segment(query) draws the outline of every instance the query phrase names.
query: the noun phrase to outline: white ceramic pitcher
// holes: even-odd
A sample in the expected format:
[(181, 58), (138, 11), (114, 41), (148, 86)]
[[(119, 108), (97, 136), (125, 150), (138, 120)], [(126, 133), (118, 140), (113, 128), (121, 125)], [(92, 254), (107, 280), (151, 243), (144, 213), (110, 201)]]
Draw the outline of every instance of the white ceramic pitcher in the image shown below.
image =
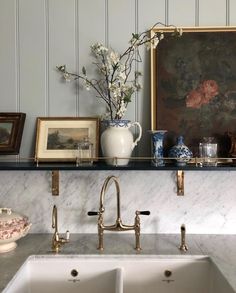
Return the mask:
[[(128, 164), (133, 150), (134, 148), (140, 140), (142, 135), (142, 130), (141, 125), (137, 122), (132, 123), (128, 120), (110, 120), (105, 122), (106, 126), (107, 126), (106, 130), (102, 133), (101, 138), (101, 145), (103, 156), (108, 158), (105, 160), (108, 165), (120, 166), (124, 166)], [(138, 137), (134, 140), (133, 134), (130, 130), (131, 126), (132, 127), (136, 125), (138, 128)]]

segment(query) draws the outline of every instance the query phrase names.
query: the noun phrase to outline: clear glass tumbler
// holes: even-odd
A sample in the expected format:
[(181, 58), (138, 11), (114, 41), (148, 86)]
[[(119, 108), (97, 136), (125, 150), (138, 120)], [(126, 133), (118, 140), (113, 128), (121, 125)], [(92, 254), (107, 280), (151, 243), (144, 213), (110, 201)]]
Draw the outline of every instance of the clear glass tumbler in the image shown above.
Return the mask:
[(199, 143), (199, 152), (200, 162), (200, 166), (217, 166), (217, 156), (218, 146), (216, 142), (214, 137), (204, 137), (202, 142)]
[(93, 164), (93, 155), (94, 151), (93, 144), (90, 142), (88, 137), (85, 137), (83, 140), (78, 143), (77, 148), (76, 166), (85, 165), (89, 165)]

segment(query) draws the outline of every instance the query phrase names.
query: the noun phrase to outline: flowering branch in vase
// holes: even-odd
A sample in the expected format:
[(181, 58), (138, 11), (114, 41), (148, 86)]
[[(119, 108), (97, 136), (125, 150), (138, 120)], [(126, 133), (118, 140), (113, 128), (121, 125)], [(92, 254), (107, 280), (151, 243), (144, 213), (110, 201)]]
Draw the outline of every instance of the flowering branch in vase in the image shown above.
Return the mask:
[[(167, 26), (161, 23), (156, 23), (152, 28), (139, 34), (137, 33), (133, 33), (128, 47), (121, 55), (112, 49), (107, 47), (100, 43), (97, 43), (91, 46), (92, 53), (95, 58), (95, 62), (93, 62), (101, 79), (95, 79), (89, 78), (85, 67), (82, 68), (81, 74), (77, 74), (67, 71), (66, 66), (67, 65), (57, 66), (57, 69), (63, 74), (63, 78), (67, 81), (81, 79), (87, 90), (93, 89), (95, 92), (97, 97), (102, 99), (105, 103), (107, 107), (106, 117), (112, 120), (120, 119), (124, 116), (128, 105), (131, 101), (132, 95), (136, 92), (141, 89), (141, 85), (139, 84), (138, 79), (141, 75), (141, 72), (137, 71), (132, 71), (135, 62), (142, 62), (141, 56), (139, 50), (140, 47), (144, 45), (148, 48), (152, 46), (156, 47), (160, 41), (164, 38), (164, 34), (161, 30), (157, 32), (151, 37), (150, 31), (158, 25)], [(182, 31), (183, 30), (171, 25), (170, 27), (174, 27), (173, 35), (178, 37), (182, 35)], [(131, 78), (131, 73), (133, 73)]]

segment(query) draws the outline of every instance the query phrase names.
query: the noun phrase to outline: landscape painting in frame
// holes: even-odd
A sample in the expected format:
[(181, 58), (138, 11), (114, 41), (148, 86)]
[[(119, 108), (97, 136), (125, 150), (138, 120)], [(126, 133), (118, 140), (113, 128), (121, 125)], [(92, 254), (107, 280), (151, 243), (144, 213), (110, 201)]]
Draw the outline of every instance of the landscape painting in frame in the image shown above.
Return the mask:
[(0, 154), (7, 155), (19, 154), (23, 131), (25, 120), (26, 115), (25, 113), (13, 112), (1, 112), (0, 115)]
[[(184, 142), (193, 151), (194, 156), (198, 156), (198, 146), (203, 137), (214, 137), (219, 145), (219, 156), (223, 157), (227, 156), (230, 146), (228, 132), (236, 133), (236, 27), (200, 28), (183, 28), (183, 33), (181, 37), (177, 37), (173, 36), (173, 28), (161, 29), (166, 37), (158, 44), (157, 48), (152, 48), (151, 53), (151, 65), (152, 113), (151, 124), (153, 130), (164, 129), (168, 131), (165, 138), (165, 155), (167, 155), (169, 150), (176, 142), (176, 138), (181, 134), (184, 138)], [(153, 34), (161, 28), (154, 28), (151, 33)]]
[(94, 157), (98, 157), (98, 135), (99, 125), (98, 118), (83, 117), (77, 118), (52, 117), (48, 118), (37, 118), (37, 132), (36, 151), (35, 156), (37, 160), (42, 161), (75, 161), (77, 156), (78, 144), (88, 139), (93, 145), (94, 153)]
[(0, 145), (6, 145), (10, 143), (10, 139), (12, 130), (13, 124), (12, 122), (1, 122), (0, 120)]

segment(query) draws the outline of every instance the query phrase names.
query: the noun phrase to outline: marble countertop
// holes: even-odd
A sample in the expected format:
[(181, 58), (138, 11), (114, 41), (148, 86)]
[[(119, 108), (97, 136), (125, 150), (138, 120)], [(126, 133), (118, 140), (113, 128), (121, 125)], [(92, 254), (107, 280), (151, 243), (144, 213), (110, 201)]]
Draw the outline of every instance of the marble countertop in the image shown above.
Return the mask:
[[(72, 234), (70, 238), (70, 242), (63, 247), (60, 254), (93, 255), (161, 255), (170, 256), (177, 255), (182, 257), (194, 255), (203, 255), (210, 256), (236, 292), (236, 235), (187, 235), (186, 240), (189, 250), (186, 252), (182, 252), (178, 249), (180, 242), (180, 235), (172, 234), (143, 234), (141, 237), (141, 244), (142, 248), (141, 252), (134, 251), (135, 239), (133, 234), (118, 234), (120, 233), (110, 234), (104, 234), (104, 251), (101, 252), (96, 249), (97, 245), (97, 234)], [(52, 234), (30, 234), (19, 240), (17, 248), (13, 251), (6, 253), (0, 255), (0, 290), (1, 292), (28, 256), (33, 255), (55, 254), (51, 250), (51, 244)]]

